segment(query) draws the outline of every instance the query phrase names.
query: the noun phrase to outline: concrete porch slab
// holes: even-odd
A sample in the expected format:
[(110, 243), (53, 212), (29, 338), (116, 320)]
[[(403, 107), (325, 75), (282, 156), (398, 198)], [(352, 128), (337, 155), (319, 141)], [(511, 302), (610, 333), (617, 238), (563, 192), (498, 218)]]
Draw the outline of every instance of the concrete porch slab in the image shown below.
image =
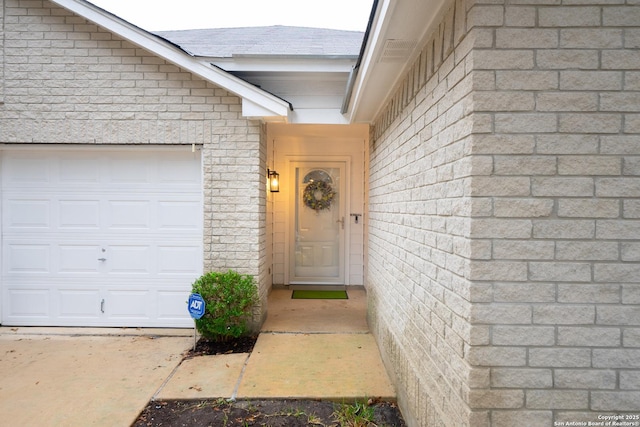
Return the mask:
[(372, 397), (394, 400), (396, 395), (380, 358), (377, 346), (372, 336), (368, 333), (334, 334), (303, 334), (261, 333), (250, 357), (240, 384), (237, 395), (238, 399), (263, 398), (280, 398), (342, 400), (362, 399)]
[(156, 396), (156, 400), (220, 398), (232, 398), (249, 354), (243, 353), (211, 356), (200, 356), (184, 360), (167, 383)]
[(360, 332), (365, 333), (369, 331), (366, 318), (367, 303), (365, 289), (357, 289), (347, 288), (348, 300), (311, 300), (291, 299), (291, 289), (275, 289), (269, 294), (267, 319), (262, 328), (262, 332), (302, 332), (325, 333), (345, 333)]

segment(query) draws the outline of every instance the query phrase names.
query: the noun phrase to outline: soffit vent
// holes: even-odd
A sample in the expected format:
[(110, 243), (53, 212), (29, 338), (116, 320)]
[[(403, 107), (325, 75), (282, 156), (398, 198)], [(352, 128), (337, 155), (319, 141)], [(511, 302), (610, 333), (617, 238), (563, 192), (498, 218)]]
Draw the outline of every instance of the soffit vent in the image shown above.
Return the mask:
[(389, 39), (385, 41), (382, 53), (379, 60), (380, 63), (402, 62), (409, 58), (413, 51), (417, 43), (416, 41), (406, 40)]

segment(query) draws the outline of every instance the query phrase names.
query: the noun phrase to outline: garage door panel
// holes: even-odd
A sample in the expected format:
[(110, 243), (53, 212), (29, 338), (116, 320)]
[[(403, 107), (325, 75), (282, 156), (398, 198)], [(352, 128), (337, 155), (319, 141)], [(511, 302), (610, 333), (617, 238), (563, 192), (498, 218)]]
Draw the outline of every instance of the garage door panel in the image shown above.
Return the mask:
[(128, 184), (147, 184), (151, 182), (152, 169), (151, 168), (148, 161), (143, 157), (136, 155), (136, 158), (116, 158), (109, 161), (109, 173), (107, 179), (110, 183), (117, 184), (125, 183)]
[(100, 259), (101, 249), (99, 245), (85, 245), (77, 244), (75, 245), (61, 245), (58, 247), (59, 259), (59, 273), (67, 273), (98, 274), (100, 265), (99, 257)]
[(3, 307), (3, 313), (6, 313), (10, 318), (21, 319), (45, 320), (50, 318), (50, 304), (51, 292), (45, 287), (40, 288), (24, 289), (10, 289), (5, 293), (6, 299), (12, 303), (7, 306)]
[(157, 303), (158, 311), (158, 318), (167, 320), (180, 319), (184, 321), (188, 319), (190, 320), (190, 316), (185, 311), (186, 306), (190, 292), (180, 291), (160, 290), (157, 292), (158, 304)]
[(198, 254), (201, 250), (199, 246), (195, 245), (189, 246), (179, 246), (173, 245), (169, 246), (158, 246), (158, 275), (188, 275), (186, 276), (197, 278), (201, 269), (198, 258)]
[(151, 246), (129, 245), (127, 246), (109, 246), (104, 255), (106, 259), (103, 264), (108, 268), (110, 274), (150, 274), (152, 271), (151, 267), (152, 263), (151, 259), (153, 254), (153, 249)]
[(186, 304), (192, 283), (202, 274), (202, 191), (200, 154), (189, 151), (114, 151), (80, 146), (77, 150), (29, 151), (4, 151), (1, 158), (2, 212), (2, 320), (5, 325), (113, 326), (192, 327)]
[(99, 174), (101, 169), (100, 160), (90, 156), (76, 154), (73, 158), (66, 159), (66, 158), (61, 159), (59, 163), (59, 182), (63, 184), (71, 184), (75, 185), (82, 184), (95, 184), (99, 182), (100, 178)]
[(25, 155), (18, 154), (12, 157), (10, 162), (4, 162), (3, 168), (7, 173), (2, 175), (6, 182), (3, 179), (3, 184), (12, 187), (18, 186), (47, 184), (51, 181), (50, 176), (50, 161), (45, 157), (36, 157), (31, 154)]
[(50, 200), (12, 199), (6, 201), (5, 213), (6, 226), (8, 229), (23, 228), (50, 228), (50, 214), (51, 204)]
[(158, 204), (158, 213), (159, 221), (158, 228), (164, 230), (173, 230), (178, 229), (183, 230), (187, 229), (196, 230), (200, 227), (200, 215), (197, 208), (198, 203), (190, 201), (160, 201)]
[(150, 290), (148, 286), (143, 289), (131, 289), (123, 282), (120, 286), (110, 286), (106, 291), (69, 289), (64, 285), (59, 289), (51, 289), (33, 288), (8, 290), (5, 294), (5, 301), (11, 301), (10, 305), (5, 306), (6, 325), (86, 326), (103, 326), (178, 327), (193, 327), (193, 322), (186, 309), (186, 304), (190, 291), (190, 285), (185, 285), (183, 290)]
[(77, 228), (100, 229), (100, 200), (59, 200), (59, 213), (58, 220), (60, 229), (71, 228)]
[(88, 290), (62, 289), (57, 292), (58, 296), (58, 306), (59, 314), (60, 318), (85, 319), (99, 320), (101, 313), (100, 307), (101, 305), (101, 294), (99, 290)]
[(199, 170), (194, 170), (189, 159), (173, 157), (175, 158), (166, 157), (159, 160), (159, 170), (163, 172), (159, 177), (159, 181), (164, 184), (179, 184), (177, 185), (192, 184), (199, 185), (201, 179)]
[(5, 248), (4, 252), (6, 257), (4, 262), (5, 268), (8, 272), (22, 274), (20, 275), (51, 273), (51, 249), (50, 245), (43, 244), (15, 243), (9, 243)]
[(108, 200), (108, 222), (107, 227), (110, 229), (147, 229), (151, 228), (151, 218), (150, 214), (151, 210), (150, 202), (146, 201), (124, 200)]
[(110, 318), (115, 319), (121, 318), (130, 319), (137, 319), (148, 320), (153, 317), (151, 312), (153, 305), (149, 303), (152, 297), (151, 291), (145, 290), (108, 290), (106, 297), (105, 310)]

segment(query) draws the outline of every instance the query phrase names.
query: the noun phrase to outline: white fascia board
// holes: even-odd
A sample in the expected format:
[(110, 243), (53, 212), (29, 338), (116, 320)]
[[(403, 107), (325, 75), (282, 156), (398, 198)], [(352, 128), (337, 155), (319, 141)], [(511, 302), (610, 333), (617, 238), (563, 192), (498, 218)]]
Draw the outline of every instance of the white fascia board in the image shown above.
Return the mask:
[(348, 120), (340, 113), (340, 108), (328, 109), (314, 109), (296, 108), (296, 110), (291, 113), (289, 123), (294, 124), (349, 124)]
[(312, 73), (316, 72), (329, 73), (348, 73), (353, 67), (357, 59), (339, 60), (311, 60), (302, 58), (298, 59), (263, 59), (244, 57), (222, 58), (214, 58), (200, 57), (199, 59), (213, 64), (227, 71), (232, 72), (251, 71), (284, 73), (289, 72)]
[(379, 54), (379, 50), (382, 43), (382, 38), (390, 24), (390, 18), (397, 3), (395, 0), (380, 0), (378, 4), (378, 9), (377, 14), (367, 41), (367, 47), (364, 52), (353, 89), (350, 107), (346, 115), (349, 122), (354, 122), (357, 118), (359, 108), (363, 101), (368, 82), (375, 64), (376, 59)]
[(289, 117), (289, 116), (274, 115), (273, 111), (266, 109), (262, 106), (253, 102), (246, 98), (242, 98), (242, 106), (243, 116), (252, 119), (259, 119), (265, 122), (287, 122)]
[[(369, 123), (377, 117), (395, 91), (398, 85), (419, 55), (428, 35), (434, 31), (439, 20), (443, 15), (444, 0), (379, 0), (377, 14), (372, 26), (366, 49), (361, 60), (360, 67), (353, 89), (350, 106), (347, 113), (350, 122), (360, 122)], [(398, 40), (416, 44), (410, 53), (400, 61), (378, 61), (384, 50), (386, 40)]]
[(296, 110), (291, 112), (287, 120), (279, 116), (268, 116), (269, 112), (262, 109), (258, 106), (243, 98), (243, 111), (246, 111), (249, 118), (258, 118), (267, 123), (309, 124), (349, 124), (346, 118), (340, 112), (340, 108), (296, 108)]
[[(176, 65), (191, 72), (249, 102), (260, 107), (265, 113), (269, 112), (268, 117), (279, 116), (286, 120), (290, 111), (290, 107), (288, 103), (220, 69), (205, 63), (156, 36), (126, 21), (119, 18), (84, 0), (50, 0), (54, 3), (102, 27)], [(251, 117), (243, 111), (243, 116)]]

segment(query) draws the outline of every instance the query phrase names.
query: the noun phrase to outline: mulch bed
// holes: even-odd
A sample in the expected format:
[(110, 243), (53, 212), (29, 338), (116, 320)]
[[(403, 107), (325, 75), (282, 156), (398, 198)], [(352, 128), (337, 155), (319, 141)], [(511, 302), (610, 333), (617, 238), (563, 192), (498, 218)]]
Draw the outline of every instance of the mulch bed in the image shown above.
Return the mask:
[(190, 358), (198, 356), (211, 355), (238, 353), (251, 353), (259, 336), (250, 336), (242, 337), (222, 342), (212, 341), (201, 338), (197, 341), (195, 350), (192, 347), (186, 355), (186, 358)]
[[(340, 423), (337, 413), (343, 405), (334, 402), (309, 400), (242, 400), (231, 402), (224, 399), (215, 399), (211, 400), (189, 400), (151, 401), (131, 427), (226, 426), (244, 426), (297, 427), (301, 426), (332, 427), (350, 426), (373, 427), (402, 427), (406, 425), (398, 408), (394, 403), (369, 400), (364, 406), (373, 411), (373, 423), (350, 424)], [(185, 353), (185, 359), (199, 356), (236, 353), (251, 353), (258, 336), (250, 336), (223, 342), (213, 342), (201, 338), (196, 345), (195, 351), (192, 349)]]
[(363, 424), (340, 424), (334, 413), (339, 409), (340, 405), (332, 402), (304, 400), (258, 400), (227, 402), (223, 400), (201, 400), (197, 401), (182, 401), (154, 402), (147, 407), (132, 427), (167, 426), (244, 426), (294, 427), (313, 426), (337, 427), (345, 425), (379, 427), (404, 427), (405, 425), (398, 409), (394, 404), (387, 402), (376, 403), (371, 405), (374, 414), (373, 423)]

